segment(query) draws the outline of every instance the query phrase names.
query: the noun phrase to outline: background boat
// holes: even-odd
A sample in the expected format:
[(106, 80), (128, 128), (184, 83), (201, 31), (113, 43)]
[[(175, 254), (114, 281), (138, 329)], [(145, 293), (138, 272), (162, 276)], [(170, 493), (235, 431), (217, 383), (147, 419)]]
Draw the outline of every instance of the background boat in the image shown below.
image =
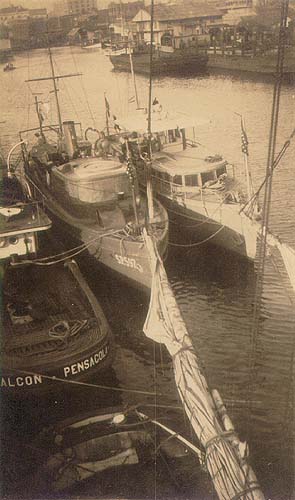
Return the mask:
[[(194, 50), (187, 49), (183, 50), (179, 49), (172, 52), (155, 51), (153, 59), (152, 76), (173, 75), (204, 74), (206, 71), (208, 60), (207, 56)], [(133, 62), (134, 72), (137, 73), (149, 75), (150, 73), (150, 59), (149, 52), (147, 51), (140, 52), (140, 51), (133, 50)], [(130, 72), (130, 61), (129, 54), (125, 53), (117, 55), (110, 54), (110, 60), (115, 70), (126, 71)]]

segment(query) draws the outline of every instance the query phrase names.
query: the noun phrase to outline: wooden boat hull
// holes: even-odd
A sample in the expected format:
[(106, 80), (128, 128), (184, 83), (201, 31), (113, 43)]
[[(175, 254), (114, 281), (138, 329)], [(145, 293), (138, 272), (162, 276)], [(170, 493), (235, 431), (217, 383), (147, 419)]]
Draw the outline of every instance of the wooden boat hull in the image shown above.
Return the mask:
[(0, 382), (1, 391), (10, 392), (19, 397), (44, 390), (54, 391), (61, 382), (66, 389), (70, 384), (66, 382), (79, 382), (92, 376), (99, 371), (103, 373), (111, 364), (113, 356), (113, 344), (111, 332), (106, 319), (100, 306), (80, 272), (76, 263), (72, 261), (67, 263), (67, 269), (62, 265), (54, 266), (54, 271), (34, 266), (8, 269), (5, 278), (3, 309), (4, 315), (3, 327), (4, 331)]
[[(171, 53), (161, 53), (161, 55), (156, 54), (153, 61), (152, 72), (153, 76), (175, 75), (188, 74), (201, 74), (206, 72), (208, 57), (205, 55), (187, 52), (183, 52), (179, 51), (177, 54)], [(150, 70), (149, 53), (134, 53), (132, 57), (134, 70), (137, 73), (150, 75)], [(110, 55), (110, 60), (113, 65), (115, 70), (130, 72), (130, 61), (129, 54), (122, 54), (118, 55)]]

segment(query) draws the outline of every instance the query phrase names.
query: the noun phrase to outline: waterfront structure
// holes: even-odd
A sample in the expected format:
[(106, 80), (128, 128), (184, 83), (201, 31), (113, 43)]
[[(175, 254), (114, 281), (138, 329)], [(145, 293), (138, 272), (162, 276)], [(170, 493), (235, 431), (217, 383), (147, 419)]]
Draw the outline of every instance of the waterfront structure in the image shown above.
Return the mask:
[[(210, 27), (221, 23), (222, 19), (222, 12), (218, 9), (204, 3), (200, 4), (191, 3), (184, 5), (177, 4), (171, 5), (158, 4), (154, 6), (154, 42), (156, 46), (163, 46), (177, 48), (181, 48), (195, 41), (197, 35), (206, 33)], [(150, 27), (151, 19), (150, 6), (140, 10), (133, 19), (133, 23), (137, 25), (137, 35), (139, 43), (145, 43), (150, 41)]]
[(0, 62), (6, 62), (11, 55), (11, 42), (9, 39), (5, 38), (6, 39), (0, 39)]
[(47, 8), (35, 9), (26, 9), (20, 6), (11, 6), (9, 7), (0, 9), (0, 24), (4, 24), (4, 25), (8, 26), (17, 21), (24, 21), (30, 19), (38, 19), (47, 17)]
[(30, 17), (29, 10), (24, 8), (20, 6), (12, 6), (0, 9), (0, 23), (3, 24), (8, 25), (12, 22), (16, 21), (17, 20), (25, 20), (29, 18)]
[(95, 0), (65, 0), (65, 9), (67, 14), (73, 14), (77, 16), (89, 14), (95, 12), (97, 9), (97, 1)]

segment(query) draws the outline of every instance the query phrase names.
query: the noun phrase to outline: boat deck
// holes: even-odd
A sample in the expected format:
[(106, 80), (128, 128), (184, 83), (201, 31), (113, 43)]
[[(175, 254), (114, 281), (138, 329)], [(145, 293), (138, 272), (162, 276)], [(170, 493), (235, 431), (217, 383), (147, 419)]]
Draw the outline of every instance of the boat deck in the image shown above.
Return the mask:
[(103, 335), (102, 329), (94, 313), (88, 300), (70, 271), (61, 264), (50, 271), (47, 267), (25, 266), (8, 269), (5, 275), (5, 282), (3, 288), (3, 318), (4, 334), (2, 338), (2, 351), (3, 367), (45, 367), (47, 363), (62, 361), (65, 356), (70, 357), (85, 351), (99, 341)]
[(13, 206), (0, 207), (0, 236), (3, 237), (21, 233), (22, 234), (45, 230), (50, 228), (51, 222), (44, 212), (39, 209), (37, 204), (23, 204), (21, 203)]

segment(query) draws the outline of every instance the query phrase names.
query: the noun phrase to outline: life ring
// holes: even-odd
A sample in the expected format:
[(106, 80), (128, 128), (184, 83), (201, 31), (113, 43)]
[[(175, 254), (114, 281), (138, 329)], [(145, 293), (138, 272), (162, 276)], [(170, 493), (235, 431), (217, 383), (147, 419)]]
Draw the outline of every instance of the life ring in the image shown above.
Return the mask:
[(88, 141), (88, 132), (94, 132), (98, 134), (100, 137), (101, 133), (96, 128), (88, 127), (85, 131), (85, 132), (84, 136), (86, 141)]
[(50, 328), (49, 332), (48, 332), (50, 337), (59, 339), (63, 339), (67, 338), (70, 334), (71, 330), (68, 321), (64, 320), (60, 321)]

